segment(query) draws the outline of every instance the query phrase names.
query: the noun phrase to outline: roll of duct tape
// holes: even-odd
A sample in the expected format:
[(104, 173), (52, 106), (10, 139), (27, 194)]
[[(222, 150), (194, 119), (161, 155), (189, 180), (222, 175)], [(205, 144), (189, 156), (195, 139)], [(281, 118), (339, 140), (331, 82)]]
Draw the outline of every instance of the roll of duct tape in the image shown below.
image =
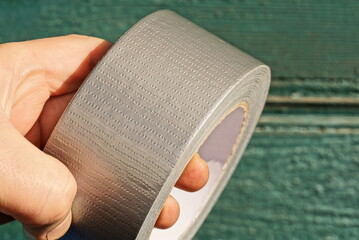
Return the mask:
[[(116, 42), (94, 69), (80, 88), (59, 121), (45, 147), (45, 151), (63, 162), (71, 171), (77, 180), (78, 190), (73, 206), (73, 223), (65, 239), (149, 239), (154, 240), (191, 239), (198, 229), (223, 189), (236, 166), (255, 128), (266, 99), (270, 81), (270, 69), (262, 63), (173, 12), (162, 9), (142, 19)], [(209, 181), (203, 189), (195, 193), (188, 193), (172, 188), (192, 156), (197, 152), (207, 161), (211, 172)], [(180, 218), (173, 228), (166, 230), (152, 229), (167, 197), (171, 192), (181, 205)]]

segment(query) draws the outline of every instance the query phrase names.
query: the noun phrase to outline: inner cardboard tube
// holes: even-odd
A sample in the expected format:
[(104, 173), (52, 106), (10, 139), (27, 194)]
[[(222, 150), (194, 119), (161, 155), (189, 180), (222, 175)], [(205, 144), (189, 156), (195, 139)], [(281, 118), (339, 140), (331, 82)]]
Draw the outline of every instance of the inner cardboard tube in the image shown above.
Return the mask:
[(241, 131), (245, 124), (246, 104), (240, 103), (233, 109), (220, 121), (197, 151), (200, 155), (208, 164), (210, 171), (210, 176), (207, 184), (199, 191), (191, 193), (175, 188), (172, 189), (171, 194), (177, 200), (180, 205), (180, 215), (178, 220), (174, 226), (168, 229), (163, 230), (159, 229), (154, 229), (151, 234), (150, 240), (158, 240), (181, 239), (182, 234), (188, 230), (196, 220), (209, 198), (208, 197), (219, 182), (228, 162), (232, 160), (232, 155), (235, 151), (240, 140)]

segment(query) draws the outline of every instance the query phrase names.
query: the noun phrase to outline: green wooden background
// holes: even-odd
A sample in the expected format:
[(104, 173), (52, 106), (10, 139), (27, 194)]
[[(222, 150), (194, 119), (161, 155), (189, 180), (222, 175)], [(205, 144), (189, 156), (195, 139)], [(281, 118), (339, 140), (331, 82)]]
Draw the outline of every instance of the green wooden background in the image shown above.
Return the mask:
[[(241, 162), (228, 186), (196, 237), (195, 240), (280, 239), (319, 239), (326, 240), (349, 239), (359, 240), (359, 0), (311, 0), (206, 0), (101, 0), (1, 0), (0, 5), (0, 42), (16, 41), (75, 33), (97, 36), (114, 41), (139, 19), (154, 10), (168, 8), (177, 12), (266, 63), (272, 68), (273, 76), (269, 98), (260, 122)], [(19, 223), (12, 223), (0, 227), (0, 240), (23, 239)]]

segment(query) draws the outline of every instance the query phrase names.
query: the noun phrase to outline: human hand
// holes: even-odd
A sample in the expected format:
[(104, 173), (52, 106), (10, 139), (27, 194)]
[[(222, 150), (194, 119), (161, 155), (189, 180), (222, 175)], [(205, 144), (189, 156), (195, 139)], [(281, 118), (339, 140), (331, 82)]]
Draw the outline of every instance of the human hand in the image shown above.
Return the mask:
[[(67, 36), (14, 43), (0, 44), (0, 225), (15, 219), (21, 222), (28, 233), (37, 239), (57, 239), (64, 235), (71, 223), (71, 206), (76, 193), (76, 181), (66, 166), (53, 157), (41, 151), (65, 108), (79, 86), (95, 65), (110, 47), (111, 43), (101, 39), (86, 36), (71, 35)], [(176, 187), (189, 191), (196, 191), (203, 187), (208, 180), (209, 172), (207, 164), (199, 155), (195, 154), (177, 182)], [(174, 198), (169, 196), (156, 223), (157, 228), (168, 228), (175, 223), (179, 215), (179, 206)]]

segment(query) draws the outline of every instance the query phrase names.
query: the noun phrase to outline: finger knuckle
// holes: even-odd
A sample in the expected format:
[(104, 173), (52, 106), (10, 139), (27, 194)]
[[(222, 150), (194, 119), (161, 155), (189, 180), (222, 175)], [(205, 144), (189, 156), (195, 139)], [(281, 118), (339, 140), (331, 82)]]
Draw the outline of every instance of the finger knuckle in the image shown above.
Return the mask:
[(71, 208), (73, 200), (75, 196), (77, 189), (76, 182), (73, 176), (67, 170), (64, 174), (60, 174), (54, 179), (46, 179), (50, 182), (52, 181), (53, 183), (45, 186), (43, 190), (46, 197), (41, 198), (42, 203), (34, 206), (33, 216), (35, 216), (34, 220), (36, 224), (49, 224), (60, 221), (66, 217)]

